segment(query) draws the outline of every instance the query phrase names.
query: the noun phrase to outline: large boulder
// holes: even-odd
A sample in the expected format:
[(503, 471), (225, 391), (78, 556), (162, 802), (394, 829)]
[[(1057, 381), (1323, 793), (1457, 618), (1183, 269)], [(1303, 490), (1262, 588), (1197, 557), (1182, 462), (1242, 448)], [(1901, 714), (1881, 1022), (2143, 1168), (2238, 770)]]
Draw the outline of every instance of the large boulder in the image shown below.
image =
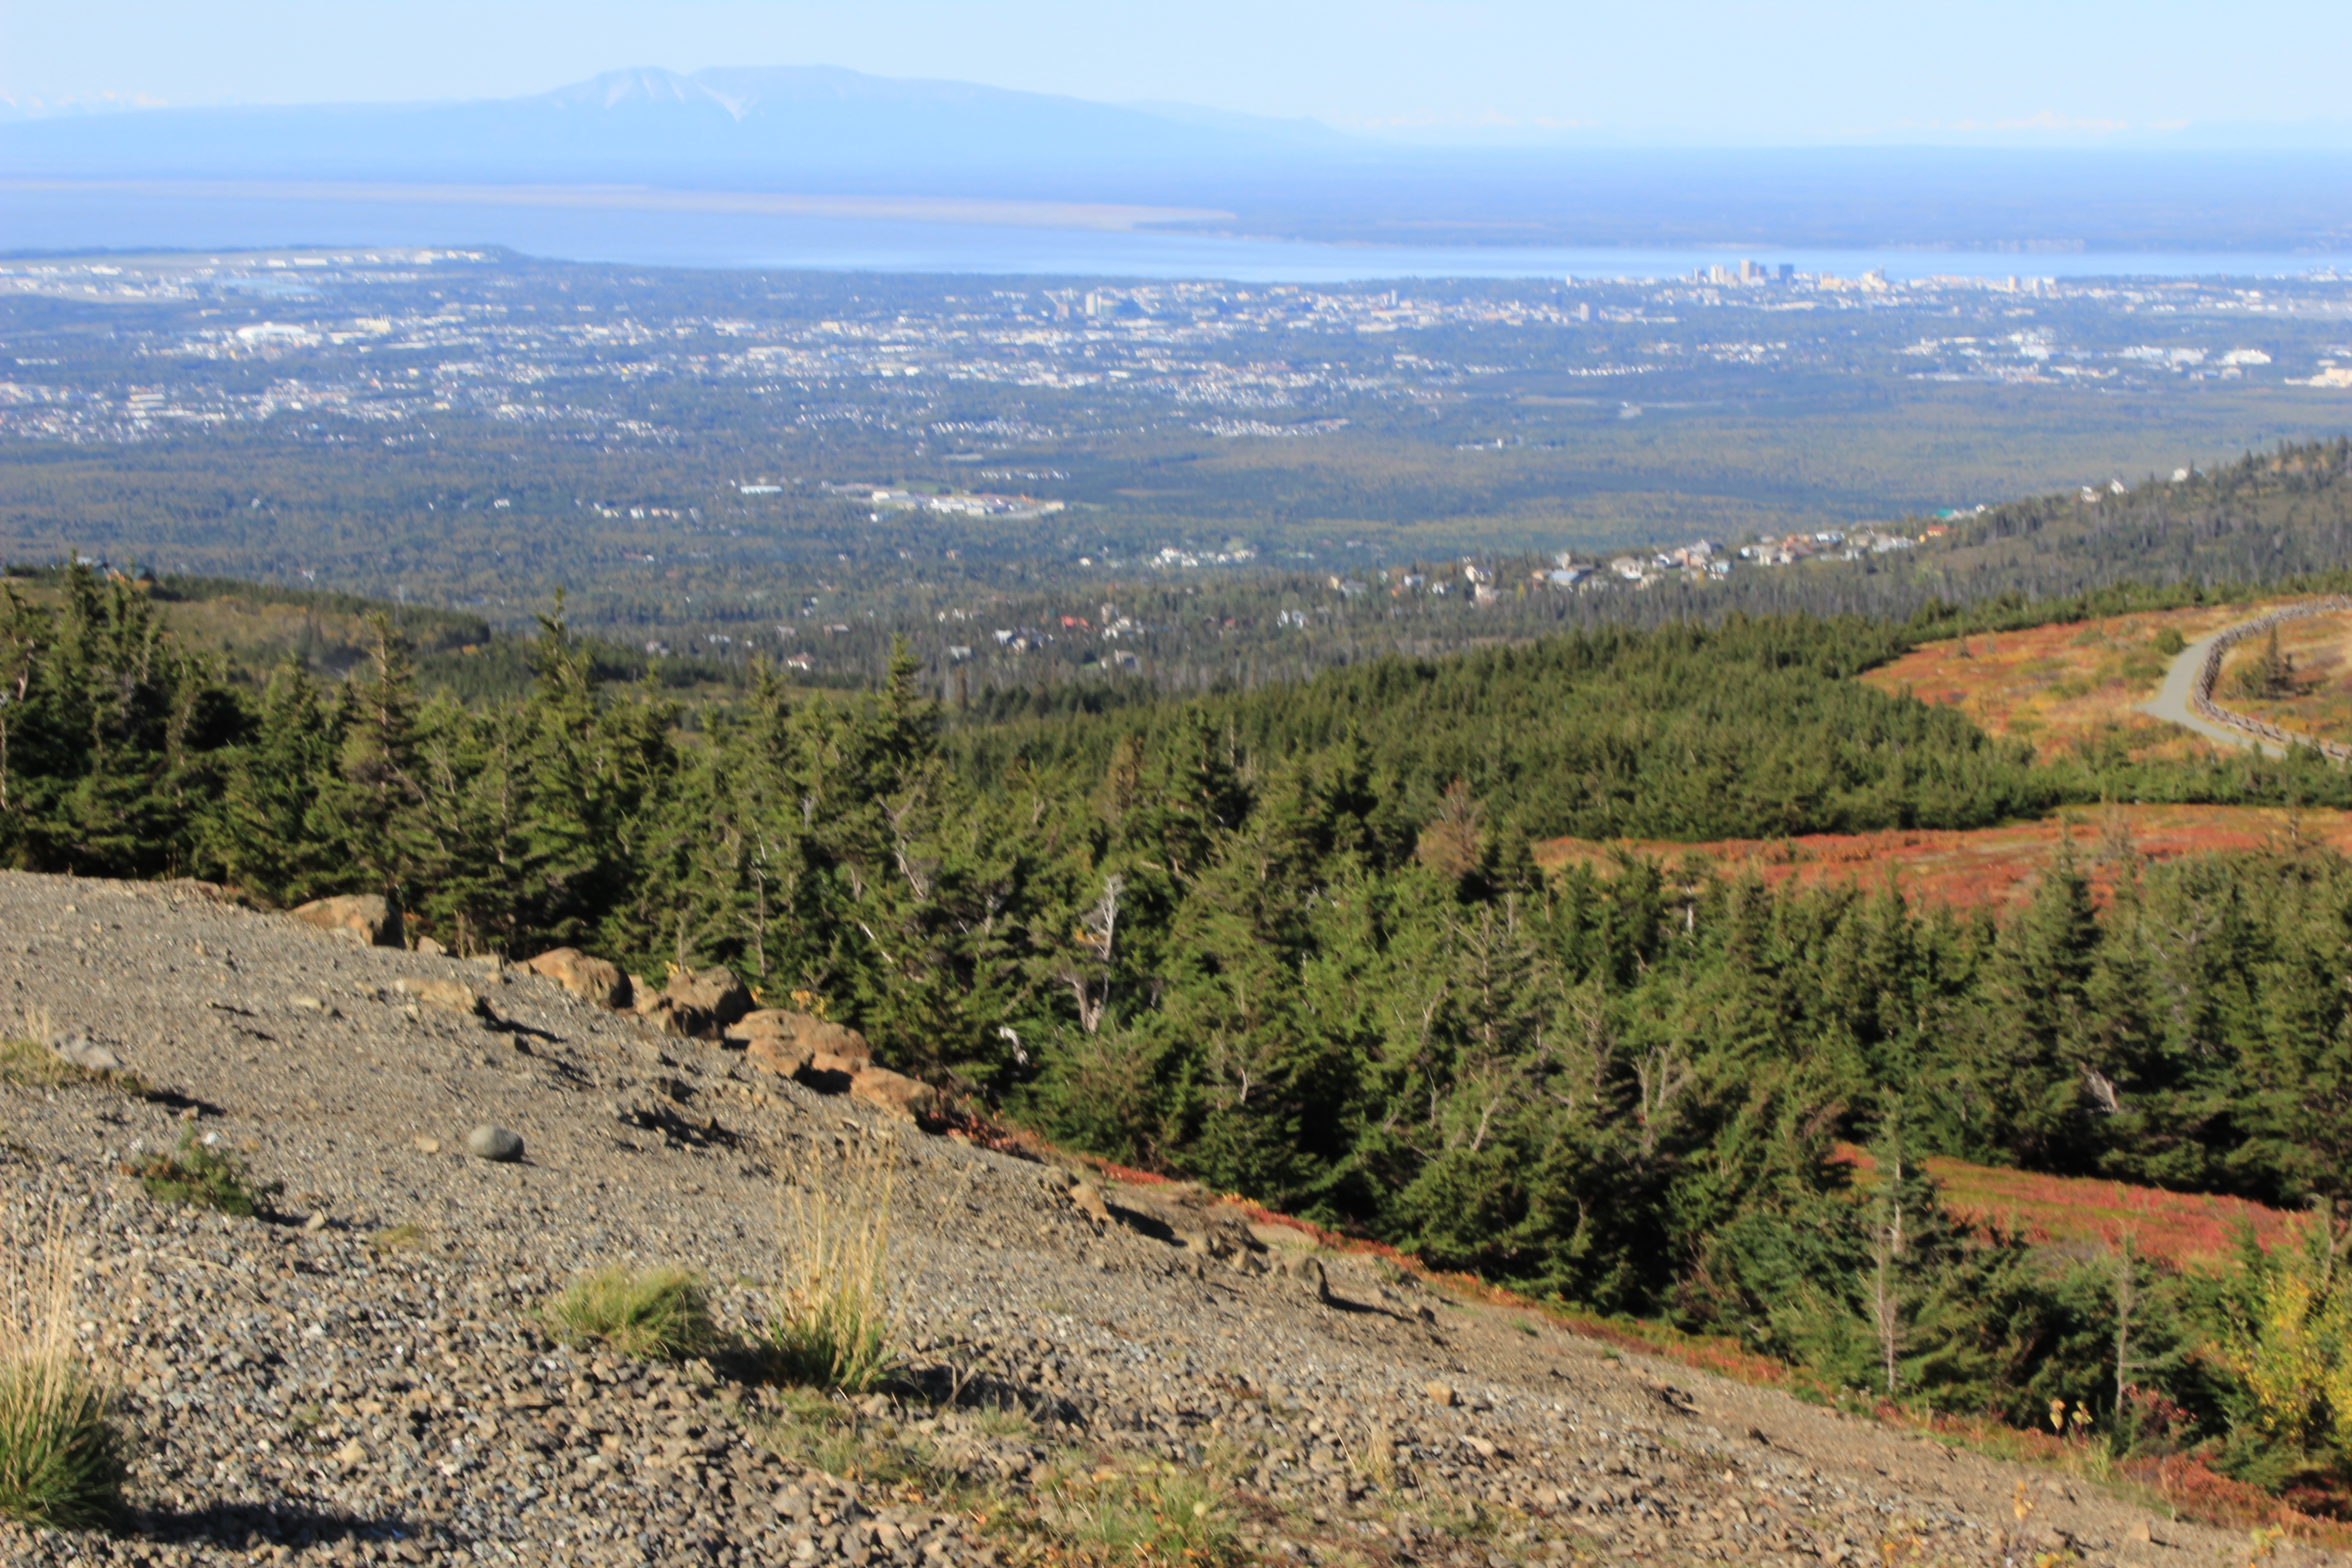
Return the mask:
[(490, 1017), (492, 1010), (487, 997), (469, 984), (456, 979), (437, 977), (404, 977), (394, 981), (394, 989), (424, 1005), (470, 1016)]
[(344, 895), (314, 900), (293, 909), (290, 917), (322, 932), (365, 946), (397, 947), (402, 945), (401, 923), (383, 897), (376, 895)]
[(853, 1098), (874, 1106), (890, 1115), (907, 1121), (939, 1115), (941, 1102), (939, 1091), (929, 1085), (890, 1070), (868, 1066), (852, 1074), (848, 1091)]
[(922, 1081), (875, 1066), (870, 1044), (856, 1030), (810, 1014), (782, 1009), (761, 1009), (748, 1014), (724, 1030), (725, 1042), (743, 1047), (747, 1064), (829, 1094), (845, 1093), (908, 1121), (939, 1115), (943, 1104), (938, 1090)]
[(762, 1036), (752, 1038), (745, 1047), (745, 1060), (749, 1065), (780, 1077), (797, 1078), (810, 1067), (814, 1054), (810, 1047), (789, 1037)]
[(747, 989), (726, 968), (717, 966), (699, 972), (678, 972), (650, 1002), (640, 999), (637, 1009), (668, 1035), (715, 1040), (729, 1025), (738, 1022), (752, 1009), (752, 999)]
[(618, 1009), (628, 1005), (633, 988), (628, 979), (614, 964), (585, 955), (575, 948), (562, 947), (541, 954), (527, 961), (524, 966), (530, 972), (555, 981), (565, 989), (601, 1006)]
[(859, 1032), (810, 1014), (782, 1009), (762, 1009), (749, 1013), (724, 1029), (724, 1042), (748, 1048), (766, 1043), (768, 1052), (787, 1054), (794, 1050), (825, 1055), (848, 1062), (870, 1067), (873, 1059), (870, 1047)]

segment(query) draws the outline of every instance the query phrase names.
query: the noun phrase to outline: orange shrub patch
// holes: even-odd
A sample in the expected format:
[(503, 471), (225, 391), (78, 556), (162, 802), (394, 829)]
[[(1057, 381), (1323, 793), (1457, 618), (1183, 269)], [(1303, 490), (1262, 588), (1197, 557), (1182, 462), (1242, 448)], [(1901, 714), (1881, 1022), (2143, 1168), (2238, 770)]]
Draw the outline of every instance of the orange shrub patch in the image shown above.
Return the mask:
[[(2118, 1245), (2127, 1239), (2141, 1252), (2183, 1268), (2228, 1267), (2234, 1259), (2240, 1227), (2250, 1224), (2266, 1247), (2287, 1238), (2295, 1216), (2255, 1203), (2230, 1196), (2178, 1193), (2094, 1178), (2074, 1178), (1979, 1165), (1944, 1156), (1929, 1156), (1922, 1163), (1942, 1189), (1947, 1211), (1964, 1224), (2009, 1232), (2032, 1243)], [(1876, 1165), (1867, 1151), (1842, 1144), (1835, 1157), (1853, 1166), (1863, 1182), (1871, 1181)]]
[(2252, 850), (2299, 841), (2352, 853), (2352, 812), (2196, 805), (2131, 805), (2075, 809), (2036, 822), (1971, 831), (1902, 830), (1857, 835), (1808, 835), (1782, 840), (1738, 839), (1684, 844), (1663, 841), (1555, 839), (1537, 847), (1536, 859), (1548, 872), (1583, 863), (1607, 873), (1619, 848), (1673, 866), (1692, 866), (1702, 860), (1730, 875), (1752, 869), (1769, 886), (1854, 884), (1866, 889), (1882, 886), (1891, 870), (1906, 898), (1964, 908), (2005, 905), (2029, 896), (2034, 875), (2054, 859), (2062, 838), (2072, 837), (2077, 858), (2103, 901), (2111, 887), (2115, 858), (2126, 844), (2148, 860)]
[(2070, 750), (2078, 741), (2109, 729), (2121, 730), (2133, 757), (2173, 760), (2207, 754), (2210, 742), (2137, 710), (2158, 690), (2170, 657), (2158, 650), (2155, 639), (2168, 627), (2189, 641), (2261, 614), (2271, 605), (2264, 602), (2139, 614), (1952, 638), (1922, 645), (1894, 662), (1864, 674), (1860, 680), (1891, 694), (1911, 696), (1932, 705), (1958, 707), (1990, 735), (2032, 741), (2044, 761)]

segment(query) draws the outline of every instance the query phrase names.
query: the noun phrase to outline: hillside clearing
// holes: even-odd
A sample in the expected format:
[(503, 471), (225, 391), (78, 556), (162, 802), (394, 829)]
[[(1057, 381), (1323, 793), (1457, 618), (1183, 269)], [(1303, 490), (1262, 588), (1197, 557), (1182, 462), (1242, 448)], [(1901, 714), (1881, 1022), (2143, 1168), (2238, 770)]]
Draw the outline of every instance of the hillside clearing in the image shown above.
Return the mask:
[(1696, 843), (1559, 838), (1536, 846), (1536, 860), (1549, 872), (1583, 865), (1607, 875), (1620, 855), (1631, 855), (1696, 871), (1703, 866), (1734, 877), (1753, 874), (1768, 885), (1882, 887), (1891, 873), (1906, 898), (1963, 909), (2011, 905), (2030, 893), (2034, 877), (2069, 843), (2101, 900), (2106, 898), (2124, 852), (2152, 861), (2300, 845), (2352, 854), (2352, 812), (2206, 805), (2118, 805), (2065, 810), (2040, 821), (1966, 831), (1907, 829), (1865, 834), (1814, 834), (1782, 839), (1732, 839)]

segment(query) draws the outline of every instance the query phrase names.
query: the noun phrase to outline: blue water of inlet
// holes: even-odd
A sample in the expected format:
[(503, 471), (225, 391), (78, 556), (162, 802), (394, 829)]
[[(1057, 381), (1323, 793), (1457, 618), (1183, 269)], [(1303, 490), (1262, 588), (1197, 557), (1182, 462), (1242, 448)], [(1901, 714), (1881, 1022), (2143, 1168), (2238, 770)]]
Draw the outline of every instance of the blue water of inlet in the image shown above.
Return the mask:
[(830, 217), (301, 195), (152, 194), (18, 187), (0, 191), (0, 252), (68, 254), (99, 251), (247, 249), (301, 247), (504, 247), (528, 255), (568, 260), (649, 266), (1141, 279), (1219, 279), (1244, 283), (1335, 283), (1391, 279), (1668, 279), (1748, 256), (1767, 266), (1853, 278), (1876, 268), (1895, 280), (1942, 276), (2086, 279), (2100, 277), (2273, 279), (2331, 273), (2352, 279), (2352, 254), (2106, 252), (2014, 254), (1979, 250), (1356, 246), (1171, 233)]

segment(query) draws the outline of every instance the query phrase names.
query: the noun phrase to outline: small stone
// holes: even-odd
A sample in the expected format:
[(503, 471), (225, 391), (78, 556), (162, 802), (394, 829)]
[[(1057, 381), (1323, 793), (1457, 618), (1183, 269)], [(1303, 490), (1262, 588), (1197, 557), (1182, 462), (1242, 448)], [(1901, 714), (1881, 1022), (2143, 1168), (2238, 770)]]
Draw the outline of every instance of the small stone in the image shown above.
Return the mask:
[(487, 1123), (475, 1127), (467, 1138), (467, 1152), (476, 1158), (495, 1163), (509, 1163), (520, 1160), (523, 1153), (523, 1140), (510, 1130)]
[(441, 1142), (436, 1138), (420, 1135), (412, 1139), (415, 1146), (421, 1152), (427, 1154), (437, 1154), (442, 1147)]
[(328, 1220), (326, 1214), (322, 1211), (314, 1211), (305, 1221), (302, 1227), (305, 1231), (312, 1233), (321, 1232), (327, 1227)]
[(421, 955), (431, 956), (446, 956), (448, 950), (444, 945), (429, 936), (421, 936), (416, 939), (414, 951)]
[(1430, 1400), (1442, 1407), (1452, 1407), (1459, 1404), (1459, 1396), (1455, 1390), (1444, 1383), (1433, 1382), (1425, 1384), (1424, 1393)]
[(354, 1438), (337, 1450), (333, 1457), (339, 1465), (348, 1468), (362, 1463), (366, 1458), (366, 1452), (360, 1441)]
[(54, 1041), (51, 1047), (54, 1053), (69, 1063), (93, 1072), (121, 1072), (123, 1063), (110, 1049), (89, 1040), (87, 1036), (78, 1035)]

